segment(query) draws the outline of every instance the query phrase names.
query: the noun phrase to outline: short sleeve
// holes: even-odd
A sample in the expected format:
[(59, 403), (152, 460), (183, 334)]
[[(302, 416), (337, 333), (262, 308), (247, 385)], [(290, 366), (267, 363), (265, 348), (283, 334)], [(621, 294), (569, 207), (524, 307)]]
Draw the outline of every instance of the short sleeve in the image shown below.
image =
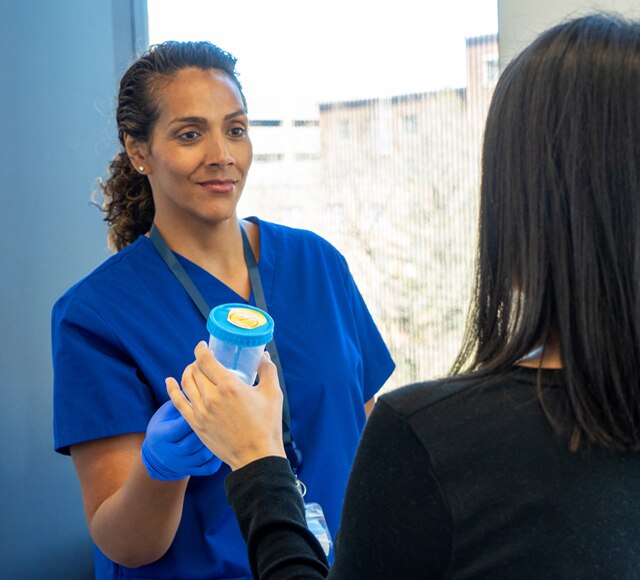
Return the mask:
[(351, 274), (346, 261), (341, 255), (347, 291), (351, 305), (359, 345), (362, 356), (363, 390), (363, 397), (366, 402), (373, 398), (390, 376), (395, 368), (395, 364), (387, 347)]
[(88, 301), (77, 299), (72, 295), (66, 295), (55, 304), (52, 315), (52, 348), (54, 379), (54, 445), (57, 452), (68, 454), (70, 445), (105, 437), (144, 431), (157, 405), (151, 389), (116, 335), (103, 318)]

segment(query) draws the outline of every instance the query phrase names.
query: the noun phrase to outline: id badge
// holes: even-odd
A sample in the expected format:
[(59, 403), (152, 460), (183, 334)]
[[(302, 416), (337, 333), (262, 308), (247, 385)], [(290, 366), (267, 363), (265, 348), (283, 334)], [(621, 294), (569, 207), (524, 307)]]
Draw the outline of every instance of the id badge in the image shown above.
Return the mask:
[(326, 556), (328, 557), (331, 551), (333, 545), (330, 532), (327, 525), (322, 508), (318, 503), (312, 502), (314, 503), (305, 503), (305, 515), (308, 529), (313, 533), (321, 545)]
[[(333, 544), (332, 540), (321, 505), (315, 502), (308, 503), (304, 503), (307, 527), (314, 535), (319, 542), (327, 558), (331, 551)], [(296, 479), (296, 484), (303, 498), (306, 493), (306, 486), (300, 481)]]

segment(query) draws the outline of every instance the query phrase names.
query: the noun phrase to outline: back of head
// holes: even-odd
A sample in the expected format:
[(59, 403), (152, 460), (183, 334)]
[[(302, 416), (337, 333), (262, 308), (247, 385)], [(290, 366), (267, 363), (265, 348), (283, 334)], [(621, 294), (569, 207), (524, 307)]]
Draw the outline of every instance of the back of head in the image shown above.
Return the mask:
[[(188, 68), (198, 68), (203, 70), (218, 69), (226, 72), (239, 89), (246, 110), (246, 102), (235, 71), (236, 58), (209, 42), (186, 42), (168, 41), (152, 47), (132, 64), (121, 79), (116, 114), (119, 140), (124, 148), (125, 133), (145, 144), (150, 138), (159, 115), (157, 92), (179, 71)], [(133, 169), (125, 151), (121, 151), (114, 159), (109, 168), (109, 177), (102, 184), (105, 200), (103, 206), (106, 220), (109, 224), (109, 242), (118, 251), (151, 229), (154, 213), (154, 206), (148, 179)]]
[(475, 302), (470, 315), (465, 344), (454, 369), (468, 368), (481, 374), (499, 372), (514, 364), (534, 346), (552, 336), (558, 340), (574, 419), (574, 443), (583, 438), (611, 448), (640, 449), (640, 205), (640, 24), (611, 15), (595, 14), (565, 22), (543, 33), (506, 67), (498, 82), (487, 119), (483, 155), (479, 251), (477, 263)]

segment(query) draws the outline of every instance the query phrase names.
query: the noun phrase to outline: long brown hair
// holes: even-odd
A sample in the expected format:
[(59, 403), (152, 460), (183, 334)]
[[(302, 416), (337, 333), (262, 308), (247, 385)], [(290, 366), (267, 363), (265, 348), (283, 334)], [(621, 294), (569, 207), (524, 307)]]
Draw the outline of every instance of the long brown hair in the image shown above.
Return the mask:
[(487, 376), (508, 369), (551, 332), (558, 337), (566, 380), (575, 443), (586, 440), (611, 449), (640, 450), (640, 24), (612, 15), (594, 14), (563, 23), (542, 34), (506, 67), (497, 84), (487, 120), (483, 152), (479, 241), (474, 295), (464, 344), (452, 370)]

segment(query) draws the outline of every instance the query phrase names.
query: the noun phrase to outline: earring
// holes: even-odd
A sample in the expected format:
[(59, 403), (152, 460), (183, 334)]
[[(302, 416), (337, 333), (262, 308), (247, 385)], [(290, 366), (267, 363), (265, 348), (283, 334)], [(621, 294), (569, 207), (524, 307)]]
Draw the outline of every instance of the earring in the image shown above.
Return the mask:
[(139, 166), (138, 169), (140, 173), (144, 173), (144, 166)]

